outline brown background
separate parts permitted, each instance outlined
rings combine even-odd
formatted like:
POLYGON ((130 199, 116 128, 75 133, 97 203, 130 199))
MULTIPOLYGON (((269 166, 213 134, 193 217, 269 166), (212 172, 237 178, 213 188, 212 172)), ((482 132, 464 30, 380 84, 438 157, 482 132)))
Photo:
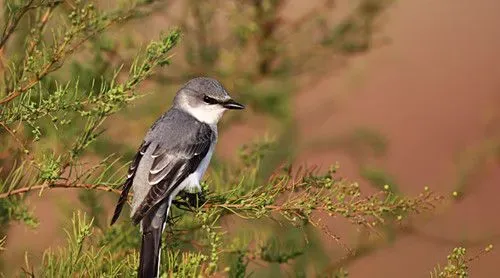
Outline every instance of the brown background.
MULTIPOLYGON (((500 2, 495 0, 468 1, 464 0, 416 1, 398 1, 389 11, 383 33, 390 38, 390 43, 352 61, 347 70, 323 80, 314 86, 304 89, 297 97, 295 104, 296 118, 300 122, 301 138, 305 141, 315 137, 326 137, 351 128, 367 126, 375 128, 389 139, 388 154, 378 162, 395 177, 403 192, 416 195, 426 185, 444 195, 450 196, 459 181, 461 165, 478 165, 480 169, 471 169, 468 173, 474 176, 464 189, 464 198, 441 210, 441 214, 420 228, 417 234, 399 236, 394 244, 360 259, 348 266, 350 277, 422 277, 438 262, 444 263, 447 253, 456 245, 472 246, 470 252, 476 252, 490 243, 497 244, 500 233, 500 161, 489 155, 488 144, 498 144, 500 125, 500 2)), ((314 164, 326 165, 338 160, 342 167, 342 174, 352 179, 359 179, 357 168, 349 156, 338 150, 322 150, 316 152, 304 151, 299 160, 314 164)), ((496 265, 500 260, 500 253, 496 251, 472 264, 471 277, 500 277, 496 265)))

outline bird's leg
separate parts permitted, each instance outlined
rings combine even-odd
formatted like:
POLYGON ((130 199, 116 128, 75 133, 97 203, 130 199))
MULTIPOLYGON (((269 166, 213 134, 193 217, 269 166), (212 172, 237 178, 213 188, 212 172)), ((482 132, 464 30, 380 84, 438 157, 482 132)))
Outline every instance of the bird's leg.
POLYGON ((188 201, 192 207, 199 208, 205 204, 206 200, 204 191, 200 191, 196 193, 194 193, 192 194, 188 201))
POLYGON ((196 193, 190 193, 185 191, 181 191, 177 196, 181 199, 183 200, 181 201, 177 201, 177 200, 173 202, 177 207, 181 209, 188 208, 198 208, 202 206, 206 201, 205 195, 203 191, 200 191, 196 193))
POLYGON ((176 196, 180 199, 176 199, 172 201, 172 204, 176 206, 178 208, 184 210, 191 211, 190 207, 187 201, 186 200, 187 197, 185 195, 183 191, 182 191, 176 196))

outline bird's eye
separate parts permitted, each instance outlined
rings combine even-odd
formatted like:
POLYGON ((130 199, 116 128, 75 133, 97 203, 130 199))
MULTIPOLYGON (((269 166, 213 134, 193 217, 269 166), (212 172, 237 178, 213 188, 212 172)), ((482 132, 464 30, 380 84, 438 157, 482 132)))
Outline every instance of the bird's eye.
POLYGON ((210 104, 217 104, 219 103, 216 99, 209 97, 205 95, 203 99, 205 103, 210 104))

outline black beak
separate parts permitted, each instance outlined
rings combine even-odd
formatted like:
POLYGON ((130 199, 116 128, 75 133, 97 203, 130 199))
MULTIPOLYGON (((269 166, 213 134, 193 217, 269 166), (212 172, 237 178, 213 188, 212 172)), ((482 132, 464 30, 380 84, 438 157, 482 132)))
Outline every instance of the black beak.
POLYGON ((240 110, 245 108, 244 105, 240 104, 236 102, 232 99, 229 100, 224 102, 222 105, 224 108, 229 109, 240 110))

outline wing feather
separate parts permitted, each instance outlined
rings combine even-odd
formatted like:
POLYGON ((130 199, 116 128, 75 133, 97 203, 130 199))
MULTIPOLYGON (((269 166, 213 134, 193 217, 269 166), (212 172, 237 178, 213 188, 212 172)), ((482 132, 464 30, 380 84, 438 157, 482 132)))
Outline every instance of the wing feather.
POLYGON ((122 186, 122 190, 113 215, 110 226, 115 223, 119 216, 127 199, 137 168, 145 152, 149 145, 149 144, 144 141, 139 148, 133 160, 129 167, 126 180, 122 186))
POLYGON ((183 142, 177 145, 169 147, 159 144, 150 156, 154 159, 149 174, 149 183, 151 187, 149 191, 144 199, 136 210, 132 218, 135 224, 139 223, 144 216, 155 206, 171 194, 173 190, 179 186, 182 182, 186 178, 196 170, 209 150, 214 136, 212 129, 206 124, 201 124, 197 130, 183 142))

